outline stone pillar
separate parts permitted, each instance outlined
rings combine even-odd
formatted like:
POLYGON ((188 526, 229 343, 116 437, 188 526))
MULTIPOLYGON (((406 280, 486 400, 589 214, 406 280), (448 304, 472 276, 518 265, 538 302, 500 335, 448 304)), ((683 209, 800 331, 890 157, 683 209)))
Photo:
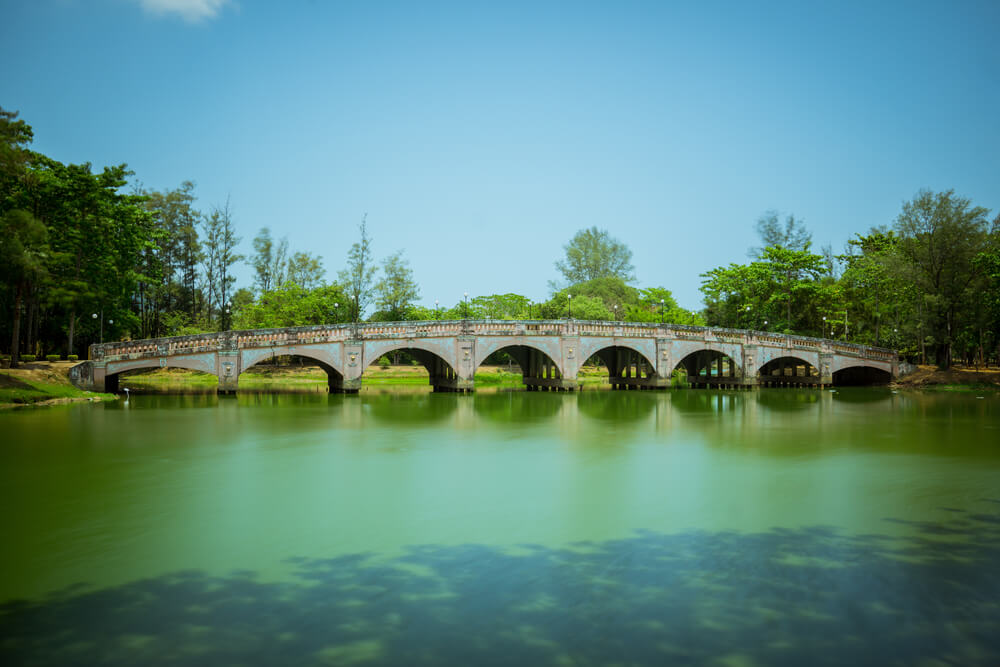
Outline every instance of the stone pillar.
POLYGON ((758 346, 750 344, 743 344, 742 349, 743 366, 742 373, 742 386, 750 388, 758 386, 757 369, 757 364, 759 360, 758 346))
POLYGON ((455 370, 457 377, 455 381, 455 390, 462 392, 470 392, 474 391, 475 357, 475 336, 459 336, 456 340, 456 359, 455 370))
POLYGON ((216 373, 218 377, 218 393, 222 395, 229 394, 236 394, 238 386, 238 377, 241 372, 240 363, 240 354, 238 350, 221 350, 216 353, 216 373))
POLYGON ((821 353, 819 356, 819 360, 820 368, 818 369, 820 374, 820 385, 832 385, 832 366, 834 354, 830 353, 821 353))
POLYGON ((362 382, 361 377, 366 365, 366 361, 364 358, 364 346, 363 341, 357 340, 345 341, 342 348, 343 352, 342 367, 345 369, 342 389, 344 393, 356 393, 360 390, 362 382))

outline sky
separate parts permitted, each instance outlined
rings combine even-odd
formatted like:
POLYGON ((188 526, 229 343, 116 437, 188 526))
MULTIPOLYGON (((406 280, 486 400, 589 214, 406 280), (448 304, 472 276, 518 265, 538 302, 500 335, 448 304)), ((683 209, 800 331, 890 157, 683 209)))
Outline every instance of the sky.
MULTIPOLYGON (((421 289, 421 303, 450 305, 470 296, 512 292, 546 300, 565 244, 581 229, 597 226, 632 248, 637 287, 666 286, 684 308, 701 308, 700 274, 718 266, 748 261, 747 249, 757 244, 755 221, 768 209, 805 220, 816 250, 827 243, 841 253, 848 238, 891 223, 919 189, 950 190, 998 213, 1000 201, 1000 2, 628 2, 479 2, 180 0, 0 0, 0 107, 18 112, 35 129, 34 149, 67 163, 128 164, 143 188, 168 189, 193 180, 202 212, 230 200, 245 255, 262 226, 288 239, 290 249, 320 254, 334 280, 365 214, 377 259, 403 249, 421 289)), ((251 269, 241 266, 238 285, 250 286, 251 269)))

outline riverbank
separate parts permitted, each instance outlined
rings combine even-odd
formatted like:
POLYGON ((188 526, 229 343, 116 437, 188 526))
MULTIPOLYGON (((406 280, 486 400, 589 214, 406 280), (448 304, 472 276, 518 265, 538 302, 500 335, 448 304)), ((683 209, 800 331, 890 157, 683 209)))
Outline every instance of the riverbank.
POLYGON ((934 391, 978 391, 983 390, 1000 391, 1000 369, 994 368, 982 368, 954 366, 947 370, 941 370, 933 365, 919 365, 917 370, 895 382, 892 386, 907 389, 918 389, 934 391))
POLYGON ((84 391, 77 388, 69 382, 68 371, 76 362, 33 362, 23 364, 17 369, 0 369, 0 409, 12 409, 28 407, 37 407, 77 402, 115 400, 115 395, 84 391))

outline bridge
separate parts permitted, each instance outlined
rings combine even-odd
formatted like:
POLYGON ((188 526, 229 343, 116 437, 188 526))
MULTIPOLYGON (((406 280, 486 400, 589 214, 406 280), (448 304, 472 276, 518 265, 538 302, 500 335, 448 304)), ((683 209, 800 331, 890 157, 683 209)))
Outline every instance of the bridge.
POLYGON ((70 369, 74 385, 88 390, 116 392, 121 374, 149 368, 184 368, 217 375, 219 393, 236 393, 240 373, 277 356, 292 355, 310 360, 327 371, 330 392, 359 392, 366 369, 385 354, 405 350, 427 369, 434 391, 473 391, 475 371, 490 355, 503 350, 520 366, 527 390, 562 391, 578 389, 577 375, 585 361, 598 358, 609 371, 609 384, 615 389, 648 389, 669 387, 675 370, 685 371, 684 382, 694 387, 747 388, 762 386, 822 386, 846 384, 885 384, 899 375, 898 357, 895 351, 830 340, 768 332, 682 325, 570 320, 488 320, 418 321, 328 325, 223 332, 186 336, 96 344, 90 346, 90 359, 70 369))

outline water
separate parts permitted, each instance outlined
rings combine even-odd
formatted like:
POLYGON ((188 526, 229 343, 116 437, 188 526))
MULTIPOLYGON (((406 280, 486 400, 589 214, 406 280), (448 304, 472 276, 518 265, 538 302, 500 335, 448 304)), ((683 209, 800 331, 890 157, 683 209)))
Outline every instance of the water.
POLYGON ((840 389, 836 392, 811 390, 538 393, 500 392, 462 396, 417 392, 338 395, 134 396, 129 402, 0 413, 0 660, 5 664, 666 664, 1000 664, 1000 397, 840 389))

